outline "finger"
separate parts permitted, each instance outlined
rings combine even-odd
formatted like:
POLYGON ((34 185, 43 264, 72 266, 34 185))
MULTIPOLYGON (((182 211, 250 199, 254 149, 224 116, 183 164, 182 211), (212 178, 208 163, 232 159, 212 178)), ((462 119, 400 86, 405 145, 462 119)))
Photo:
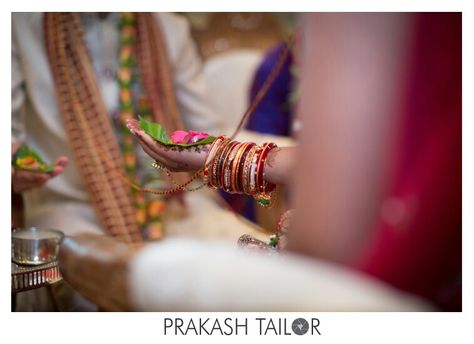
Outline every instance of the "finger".
POLYGON ((167 159, 157 155, 151 150, 146 146, 142 146, 142 148, 145 152, 147 154, 152 158, 157 161, 162 163, 167 167, 173 167, 169 165, 172 165, 173 163, 173 162, 167 159))
POLYGON ((52 176, 50 177, 54 177, 62 173, 69 162, 69 158, 66 156, 60 156, 56 161, 54 165, 53 169, 49 174, 52 176))
POLYGON ((19 181, 17 180, 13 182, 13 188, 14 192, 18 193, 27 190, 32 189, 36 187, 42 186, 47 180, 24 181, 19 181))
POLYGON ((177 161, 171 160, 161 156, 157 156, 157 154, 155 153, 146 146, 142 147, 144 151, 154 159, 159 162, 160 162, 165 165, 165 167, 169 170, 174 172, 187 171, 188 169, 186 165, 184 163, 181 167, 177 161))
POLYGON ((50 180, 50 175, 46 173, 36 172, 17 170, 15 174, 15 179, 19 181, 19 182, 28 183, 41 183, 46 182, 49 178, 50 180))
POLYGON ((65 156, 60 156, 56 161, 52 171, 50 173, 51 177, 54 177, 62 173, 69 162, 69 158, 65 156))
POLYGON ((42 186, 43 185, 47 182, 45 181, 39 181, 35 182, 28 182, 20 185, 20 188, 23 190, 27 190, 42 186))
POLYGON ((140 142, 141 141, 152 150, 158 154, 162 155, 166 155, 170 152, 165 147, 165 146, 159 143, 152 138, 144 132, 141 130, 135 131, 138 138, 140 142))
POLYGON ((55 165, 58 166, 65 167, 67 166, 69 162, 69 158, 66 156, 61 156, 56 160, 55 165))
POLYGON ((157 150, 153 143, 148 140, 145 140, 140 137, 138 137, 138 141, 141 146, 147 153, 149 155, 156 160, 162 161, 163 160, 170 160, 166 151, 157 150))
POLYGON ((20 144, 16 142, 12 142, 11 151, 12 156, 14 154, 15 154, 18 149, 21 145, 20 144))
POLYGON ((131 118, 126 121, 126 125, 129 130, 134 134, 136 134, 135 132, 139 130, 140 130, 139 125, 139 123, 137 119, 131 118))
POLYGON ((50 171, 50 176, 53 177, 54 177, 62 173, 63 173, 64 169, 64 167, 59 165, 60 166, 55 166, 51 172, 50 171))

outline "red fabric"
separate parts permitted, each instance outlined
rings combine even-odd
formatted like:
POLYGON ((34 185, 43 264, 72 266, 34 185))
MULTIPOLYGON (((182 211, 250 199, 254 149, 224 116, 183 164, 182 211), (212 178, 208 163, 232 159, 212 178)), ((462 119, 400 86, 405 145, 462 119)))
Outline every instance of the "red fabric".
POLYGON ((394 178, 388 197, 402 205, 402 212, 397 221, 389 221, 381 216, 372 242, 355 264, 358 269, 380 278, 401 289, 417 294, 434 302, 443 310, 461 311, 462 223, 462 186, 461 155, 462 149, 461 68, 462 33, 460 13, 427 13, 416 15, 416 22, 411 59, 406 88, 405 108, 400 117, 401 128, 394 178))

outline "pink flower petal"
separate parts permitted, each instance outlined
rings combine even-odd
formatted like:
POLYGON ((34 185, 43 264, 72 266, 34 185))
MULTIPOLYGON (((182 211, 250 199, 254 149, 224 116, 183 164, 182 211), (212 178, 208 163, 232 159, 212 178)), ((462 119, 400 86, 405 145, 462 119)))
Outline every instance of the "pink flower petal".
POLYGON ((172 142, 176 144, 185 143, 189 140, 189 136, 188 132, 180 130, 176 130, 171 136, 171 138, 172 142))
POLYGON ((196 131, 191 130, 188 132, 180 130, 176 130, 171 136, 171 139, 173 143, 178 144, 188 144, 197 142, 209 136, 209 134, 205 133, 200 133, 196 131))
POLYGON ((192 141, 190 142, 194 143, 202 140, 203 139, 207 138, 210 135, 206 133, 199 133, 197 134, 192 137, 192 141))

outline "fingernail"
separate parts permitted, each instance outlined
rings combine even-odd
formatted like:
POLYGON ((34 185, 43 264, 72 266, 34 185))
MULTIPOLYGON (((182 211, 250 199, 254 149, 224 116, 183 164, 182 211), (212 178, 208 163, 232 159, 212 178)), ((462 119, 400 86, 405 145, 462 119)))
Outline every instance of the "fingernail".
POLYGON ((136 136, 137 134, 133 127, 128 123, 126 125, 129 130, 132 134, 136 136))

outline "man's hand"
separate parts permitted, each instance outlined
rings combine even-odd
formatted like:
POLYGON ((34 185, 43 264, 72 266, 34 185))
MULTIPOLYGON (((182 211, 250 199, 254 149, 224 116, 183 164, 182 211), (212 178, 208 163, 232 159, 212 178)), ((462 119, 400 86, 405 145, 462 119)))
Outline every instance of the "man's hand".
POLYGON ((138 248, 134 248, 107 236, 84 233, 74 237, 66 237, 60 247, 59 262, 61 272, 65 280, 75 288, 79 293, 99 306, 101 309, 109 311, 128 311, 132 309, 129 299, 128 292, 127 274, 128 264, 133 254, 138 248))
MULTIPOLYGON (((62 173, 70 160, 65 156, 60 156, 57 160, 52 171, 48 173, 19 170, 12 168, 12 181, 13 191, 16 193, 42 186, 44 184, 52 178, 62 173)), ((12 144, 12 156, 19 147, 19 144, 12 144)))

